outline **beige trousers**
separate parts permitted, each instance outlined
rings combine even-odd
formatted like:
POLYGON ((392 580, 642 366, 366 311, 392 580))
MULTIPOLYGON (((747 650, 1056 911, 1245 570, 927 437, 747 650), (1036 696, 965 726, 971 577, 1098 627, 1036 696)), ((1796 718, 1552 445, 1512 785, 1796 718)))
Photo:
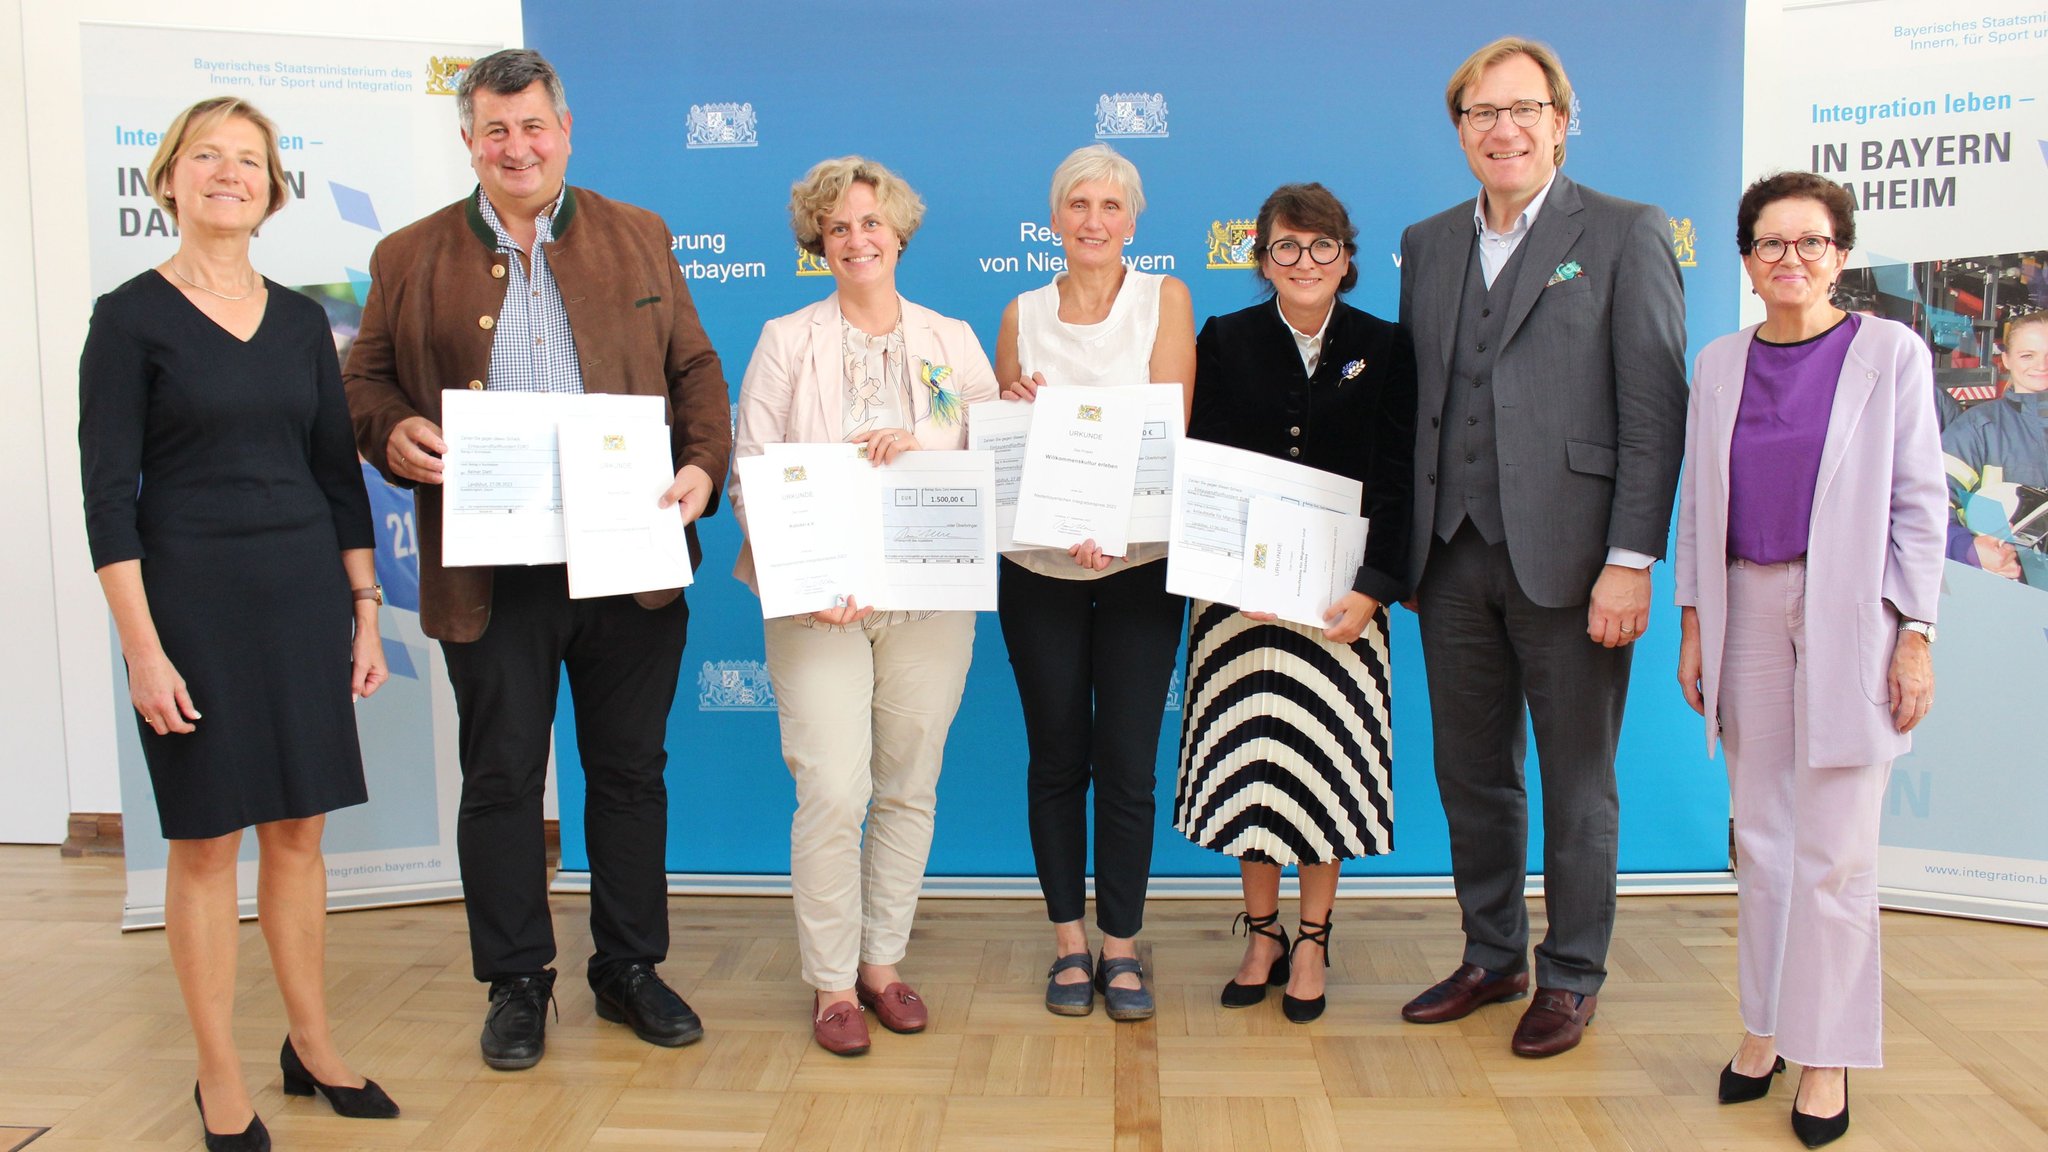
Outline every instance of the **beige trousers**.
POLYGON ((947 733, 959 704, 972 654, 975 613, 942 611, 920 620, 906 613, 878 613, 862 626, 836 629, 789 617, 765 621, 765 650, 780 720, 783 754, 796 786, 797 806, 791 828, 791 876, 803 977, 814 988, 834 992, 854 987, 858 963, 895 964, 904 957, 933 834, 936 790, 947 733))

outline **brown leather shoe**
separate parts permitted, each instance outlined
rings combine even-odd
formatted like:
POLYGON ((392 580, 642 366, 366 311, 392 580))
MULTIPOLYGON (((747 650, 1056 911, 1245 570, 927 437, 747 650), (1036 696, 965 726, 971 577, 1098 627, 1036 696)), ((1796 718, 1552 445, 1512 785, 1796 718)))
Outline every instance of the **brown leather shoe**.
POLYGON ((822 1014, 814 1017, 813 1036, 819 1046, 836 1055, 853 1056, 865 1053, 870 1049, 870 1039, 864 1015, 857 1004, 852 1002, 837 1002, 828 1006, 822 1014))
POLYGON ((1451 976, 1427 989, 1404 1006, 1400 1015, 1407 1021, 1420 1024, 1437 1024, 1461 1019, 1485 1004, 1518 999, 1526 993, 1528 986, 1528 973, 1498 974, 1472 963, 1463 963, 1451 976))
POLYGON ((876 992, 857 982, 855 990, 859 1003, 869 1009, 883 1026, 893 1032, 902 1034, 917 1033, 924 1030, 928 1023, 928 1011, 918 994, 905 983, 897 981, 876 992))
POLYGON ((1582 995, 1558 989, 1538 988, 1513 1035, 1510 1049, 1517 1055, 1533 1058, 1549 1057, 1568 1051, 1579 1043, 1586 1025, 1591 1024, 1597 1004, 1597 995, 1582 995))

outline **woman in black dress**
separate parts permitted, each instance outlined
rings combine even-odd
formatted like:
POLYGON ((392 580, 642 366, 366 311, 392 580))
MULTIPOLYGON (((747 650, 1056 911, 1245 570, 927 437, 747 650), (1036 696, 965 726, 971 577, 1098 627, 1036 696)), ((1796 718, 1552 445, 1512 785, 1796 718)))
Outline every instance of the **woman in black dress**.
POLYGON ((1237 975, 1221 992, 1224 1007, 1245 1007, 1263 1000, 1268 985, 1284 985, 1283 1012, 1303 1023, 1322 1015, 1332 905, 1343 859, 1391 852, 1390 699, 1385 605, 1405 594, 1416 379, 1410 341, 1402 329, 1337 300, 1357 282, 1355 230, 1341 201, 1317 183, 1278 188, 1259 210, 1254 256, 1273 299, 1209 321, 1201 332, 1189 436, 1277 457, 1363 482, 1363 513, 1370 521, 1365 555, 1350 592, 1328 608, 1326 628, 1313 628, 1200 600, 1193 602, 1175 826, 1195 843, 1239 858, 1249 940, 1237 975), (1299 868, 1301 921, 1293 946, 1277 923, 1280 873, 1290 863, 1299 868))
POLYGON ((231 1029, 238 931, 236 865, 243 828, 255 826, 260 848, 258 913, 290 1024, 280 1057, 286 1094, 324 1093, 338 1114, 393 1117, 397 1105, 345 1064, 330 1035, 324 998, 324 813, 366 800, 351 697, 371 695, 387 676, 378 627, 372 528, 326 313, 315 302, 260 278, 249 261, 249 238, 286 198, 274 125, 242 101, 221 97, 198 103, 174 119, 148 171, 154 197, 176 217, 181 242, 173 257, 98 300, 80 365, 80 442, 90 549, 118 632, 168 852, 165 931, 199 1051, 196 1095, 209 1149, 268 1149, 270 1138, 252 1106, 231 1029))

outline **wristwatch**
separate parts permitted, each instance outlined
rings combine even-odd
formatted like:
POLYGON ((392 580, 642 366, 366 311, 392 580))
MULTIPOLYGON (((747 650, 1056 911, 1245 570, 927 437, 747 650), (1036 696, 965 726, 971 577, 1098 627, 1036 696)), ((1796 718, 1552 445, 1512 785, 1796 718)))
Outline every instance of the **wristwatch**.
POLYGON ((366 588, 355 588, 351 590, 353 601, 373 600, 377 605, 382 606, 385 602, 381 583, 374 583, 366 588))
POLYGON ((1930 646, 1936 639, 1936 628, 1932 623, 1907 619, 1902 619, 1899 628, 1901 632, 1912 632, 1921 635, 1930 646))

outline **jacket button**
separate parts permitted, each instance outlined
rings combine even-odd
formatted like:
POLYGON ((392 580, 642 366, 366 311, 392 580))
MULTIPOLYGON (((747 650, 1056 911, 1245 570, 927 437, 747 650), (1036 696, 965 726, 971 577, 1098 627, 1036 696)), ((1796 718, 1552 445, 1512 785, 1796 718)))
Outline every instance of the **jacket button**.
POLYGON ((494 318, 488 315, 479 317, 478 324, 481 329, 490 330, 494 328, 495 324, 494 318))
POLYGON ((1289 435, 1297 437, 1301 435, 1301 430, 1299 426, 1294 426, 1289 428, 1289 435))
POLYGON ((506 276, 507 272, 505 265, 501 264, 493 264, 491 271, 492 278, 502 278, 506 276))
POLYGON ((470 390, 483 390, 485 386, 482 380, 473 379, 467 383, 470 390))
POLYGON ((1297 457, 1300 455, 1300 451, 1299 447, 1289 447, 1289 453, 1290 457, 1297 457))

